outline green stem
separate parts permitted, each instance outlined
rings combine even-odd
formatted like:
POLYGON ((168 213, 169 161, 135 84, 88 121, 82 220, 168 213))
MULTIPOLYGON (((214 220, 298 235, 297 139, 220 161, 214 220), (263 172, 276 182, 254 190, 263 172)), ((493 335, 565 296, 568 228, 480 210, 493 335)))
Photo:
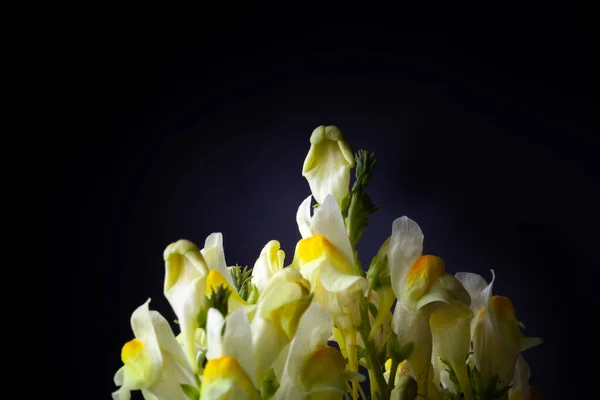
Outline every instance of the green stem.
POLYGON ((361 326, 359 332, 367 350, 367 354, 369 359, 370 367, 369 371, 374 375, 377 386, 382 390, 386 387, 386 383, 376 349, 375 350, 374 342, 368 339, 368 336, 370 332, 370 326, 367 301, 365 297, 359 294, 361 315, 361 326))
POLYGON ((395 384, 395 379, 397 371, 399 364, 398 360, 393 359, 392 357, 392 367, 391 365, 389 380, 388 379, 386 390, 384 394, 383 399, 389 399, 391 396, 391 392, 394 388, 395 384))

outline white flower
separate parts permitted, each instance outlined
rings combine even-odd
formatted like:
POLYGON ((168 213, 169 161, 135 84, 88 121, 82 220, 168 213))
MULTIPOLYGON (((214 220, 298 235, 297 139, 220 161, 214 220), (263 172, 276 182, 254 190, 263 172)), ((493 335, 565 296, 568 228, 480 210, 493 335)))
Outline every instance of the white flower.
POLYGON ((336 126, 319 126, 313 132, 310 139, 311 146, 304 162, 302 174, 308 181, 313 195, 319 204, 323 203, 327 195, 331 194, 334 198, 340 207, 343 199, 349 194, 350 171, 354 166, 354 157, 351 150, 342 133, 336 126))
POLYGON ((223 241, 223 237, 221 233, 217 232, 210 235, 206 238, 205 245, 201 252, 204 257, 209 270, 206 280, 206 296, 209 297, 212 295, 212 290, 216 292, 219 286, 223 286, 226 289, 230 289, 231 293, 228 299, 228 311, 231 312, 239 308, 246 306, 247 302, 241 298, 233 282, 230 270, 227 266, 224 254, 223 241))
POLYGON ((453 276, 445 272, 445 263, 441 258, 431 255, 423 255, 423 244, 424 236, 419 224, 405 216, 394 220, 388 253, 388 259, 392 288, 398 301, 395 309, 392 321, 392 327, 402 345, 412 341, 414 349, 408 360, 419 388, 419 393, 426 395, 429 384, 432 348, 431 333, 429 323, 429 316, 435 305, 456 302, 461 302, 469 306, 470 302, 469 295, 458 280, 453 276))
MULTIPOLYGON (((433 311, 430 317, 430 324, 436 360, 437 363, 441 364, 443 360, 451 365, 457 377, 460 387, 465 399, 470 400, 474 399, 466 365, 470 344, 470 322, 473 317, 472 311, 467 307, 459 303, 455 303, 451 305, 444 305, 433 311)), ((460 394, 456 387, 454 393, 460 394)))
POLYGON ((164 400, 168 399, 181 400, 188 399, 181 388, 181 384, 195 385, 192 369, 190 367, 182 349, 175 337, 168 322, 156 311, 149 311, 149 298, 145 303, 134 311, 131 318, 131 326, 136 338, 128 342, 123 346, 121 355, 124 366, 118 370, 114 378, 115 384, 122 387, 111 395, 116 400, 129 400, 131 390, 141 390, 143 395, 147 399, 155 399, 164 400))
POLYGON ((491 270, 493 278, 489 285, 480 275, 469 273, 457 273, 456 275, 470 294, 472 299, 471 308, 475 317, 471 324, 471 339, 473 343, 473 361, 485 381, 494 375, 498 375, 498 386, 503 387, 509 385, 512 380, 519 352, 542 343, 541 338, 526 337, 521 333, 513 305, 509 298, 502 296, 493 296, 492 291, 495 275, 491 270))
POLYGON ((282 350, 293 339, 300 318, 311 302, 310 285, 297 270, 285 268, 274 275, 261 293, 257 305, 257 309, 251 324, 253 345, 256 350, 255 354, 258 380, 260 384, 282 350))
POLYGON ((292 267, 297 268, 306 279, 310 282, 311 290, 315 295, 315 299, 332 314, 338 328, 342 330, 350 330, 359 325, 360 319, 357 302, 357 292, 366 290, 368 283, 364 277, 358 275, 354 266, 354 256, 339 207, 331 195, 328 195, 317 209, 311 219, 311 196, 304 200, 298 209, 297 220, 302 239, 297 244, 292 267))
POLYGON ((252 272, 252 277, 251 281, 259 291, 263 290, 273 275, 284 267, 284 263, 285 255, 284 251, 280 249, 280 243, 275 240, 270 240, 262 250, 259 257, 255 263, 252 272))
POLYGON ((279 388, 275 394, 273 400, 285 400, 306 399, 308 395, 321 396, 317 398, 342 399, 348 380, 364 380, 363 376, 345 370, 344 358, 338 350, 327 345, 328 339, 331 335, 333 327, 333 321, 329 313, 314 301, 300 319, 296 335, 290 345, 279 388))
POLYGON ((185 350, 189 362, 197 373, 199 369, 197 364, 195 340, 197 324, 196 317, 203 304, 206 290, 206 278, 208 271, 204 258, 198 248, 191 242, 187 240, 180 240, 169 245, 164 251, 165 269, 164 294, 174 311, 178 319, 185 350))
POLYGON ((216 308, 209 308, 207 316, 207 362, 204 369, 201 391, 201 399, 206 400, 245 399, 260 400, 260 395, 256 387, 256 370, 251 341, 251 330, 245 309, 240 309, 230 312, 225 320, 221 314, 216 308))

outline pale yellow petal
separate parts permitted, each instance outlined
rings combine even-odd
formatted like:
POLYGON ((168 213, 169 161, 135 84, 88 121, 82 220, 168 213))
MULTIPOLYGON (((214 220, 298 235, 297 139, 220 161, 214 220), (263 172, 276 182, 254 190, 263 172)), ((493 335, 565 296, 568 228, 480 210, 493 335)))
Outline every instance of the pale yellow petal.
POLYGON ((234 287, 233 281, 226 262, 224 253, 223 242, 223 235, 219 232, 210 234, 206 239, 204 247, 201 252, 209 269, 218 271, 225 279, 231 287, 234 287))
POLYGON ((390 246, 388 252, 388 262, 393 291, 398 299, 404 298, 404 289, 407 275, 411 267, 417 258, 422 255, 423 249, 423 242, 424 236, 418 224, 410 218, 405 216, 394 220, 392 228, 392 234, 390 240, 390 246))
POLYGON ((312 236, 311 229, 311 205, 312 195, 309 195, 301 204, 298 209, 296 217, 297 224, 302 238, 306 238, 312 236))
POLYGON ((322 235, 344 256, 350 265, 354 265, 354 257, 352 249, 340 209, 334 198, 328 194, 316 210, 311 222, 311 233, 314 235, 322 235))

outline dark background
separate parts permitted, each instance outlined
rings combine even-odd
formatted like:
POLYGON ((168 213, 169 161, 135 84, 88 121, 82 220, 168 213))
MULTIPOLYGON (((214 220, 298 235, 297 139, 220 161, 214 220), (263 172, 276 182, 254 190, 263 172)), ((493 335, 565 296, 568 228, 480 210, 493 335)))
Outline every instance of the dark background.
POLYGON ((365 265, 391 231, 392 220, 405 214, 419 222, 425 234, 426 252, 442 256, 450 272, 473 271, 490 280, 489 268, 497 273, 495 293, 511 297, 527 335, 544 337, 545 344, 523 353, 532 368, 531 384, 542 388, 548 399, 572 398, 587 392, 586 341, 595 339, 589 305, 596 296, 592 284, 597 275, 594 257, 600 199, 597 165, 598 144, 598 66, 590 36, 543 35, 514 38, 455 37, 444 34, 327 31, 308 37, 249 36, 245 30, 199 32, 192 43, 164 35, 89 36, 84 47, 74 46, 77 94, 73 111, 81 122, 76 135, 52 138, 59 151, 45 169, 51 189, 47 202, 52 241, 68 235, 76 266, 68 281, 73 354, 71 367, 83 375, 76 381, 88 388, 72 398, 108 398, 115 388, 111 377, 121 365, 120 347, 131 338, 130 313, 150 296, 151 306, 170 319, 174 317, 162 293, 164 270, 162 251, 170 243, 184 237, 202 246, 208 233, 223 232, 227 264, 253 265, 266 241, 278 238, 290 262, 299 235, 295 220, 296 208, 311 191, 300 173, 312 130, 319 125, 336 125, 343 130, 354 152, 361 148, 375 151, 378 163, 369 191, 375 204, 387 207, 373 216, 358 249, 365 265))

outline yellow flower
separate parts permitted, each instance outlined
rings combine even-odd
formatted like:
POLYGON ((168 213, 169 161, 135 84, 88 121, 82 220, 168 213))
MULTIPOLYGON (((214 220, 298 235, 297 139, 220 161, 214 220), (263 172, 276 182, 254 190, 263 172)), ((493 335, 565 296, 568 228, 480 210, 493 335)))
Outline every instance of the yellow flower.
POLYGON ((457 277, 468 291, 472 299, 471 308, 475 316, 471 324, 471 339, 473 343, 473 362, 481 374, 484 381, 493 375, 497 375, 499 379, 498 384, 502 387, 507 386, 512 381, 519 352, 542 343, 540 338, 524 336, 521 332, 513 305, 509 298, 502 296, 493 296, 492 291, 495 275, 492 269, 492 280, 489 285, 480 275, 469 273, 456 273, 457 277))
POLYGON ((283 269, 284 265, 285 254, 283 250, 280 249, 280 243, 275 240, 271 240, 264 247, 252 270, 252 277, 251 281, 260 292, 264 289, 271 278, 274 274, 283 269))
POLYGON ((286 268, 275 273, 261 293, 257 305, 257 309, 251 324, 253 345, 256 350, 255 354, 257 369, 258 382, 260 383, 270 369, 280 353, 295 335, 299 320, 304 312, 311 303, 312 297, 309 284, 298 271, 290 268, 286 268))
POLYGON ((252 333, 245 309, 238 309, 228 314, 226 320, 216 308, 209 308, 207 316, 207 363, 204 370, 201 392, 201 399, 261 399, 257 389, 256 370, 253 347, 250 339, 252 333))
POLYGON ((185 350, 189 362, 193 369, 198 372, 195 339, 197 325, 196 317, 203 304, 205 292, 206 278, 208 271, 204 258, 199 250, 192 242, 185 240, 180 240, 169 245, 164 252, 165 270, 164 293, 178 319, 185 350))
POLYGON ((238 294, 232 280, 231 274, 226 264, 223 249, 223 239, 221 233, 213 233, 206 238, 204 248, 200 250, 195 244, 187 240, 180 240, 169 245, 164 251, 165 271, 164 294, 176 314, 181 330, 181 337, 187 357, 195 372, 199 373, 198 359, 198 351, 195 341, 198 326, 196 318, 200 310, 205 304, 205 296, 210 297, 212 290, 216 291, 220 285, 232 289, 228 301, 228 310, 232 311, 248 304, 238 294))
MULTIPOLYGON (((474 398, 467 370, 466 363, 470 345, 470 322, 473 317, 472 311, 467 307, 459 303, 449 305, 444 305, 433 311, 430 317, 430 322, 433 344, 435 351, 436 362, 441 363, 443 360, 450 364, 455 372, 465 399, 470 400, 474 398)), ((455 393, 460 394, 456 387, 455 393)))
POLYGON ((419 393, 426 395, 428 390, 429 372, 431 364, 432 346, 431 331, 428 319, 435 305, 459 302, 468 306, 470 302, 469 294, 455 277, 445 272, 445 264, 441 258, 431 255, 423 255, 423 244, 424 236, 419 224, 405 216, 395 220, 393 224, 388 253, 388 261, 393 292, 398 300, 394 312, 392 320, 392 328, 397 335, 402 345, 412 341, 414 348, 408 360, 419 388, 419 393))
POLYGON ((181 388, 181 384, 195 385, 193 374, 183 351, 176 339, 168 322, 156 311, 149 311, 150 298, 145 303, 134 311, 131 318, 131 325, 135 338, 124 345, 121 354, 124 365, 116 373, 114 379, 116 385, 122 387, 111 395, 116 400, 130 400, 130 390, 141 390, 145 398, 166 398, 178 400, 183 400, 187 398, 181 388))
POLYGON ((354 166, 354 156, 340 129, 334 126, 319 126, 313 132, 310 139, 311 146, 304 162, 302 174, 308 181, 313 195, 318 203, 322 204, 328 194, 332 195, 340 207, 343 200, 349 194, 350 171, 354 166))
POLYGON ((333 321, 330 314, 317 303, 313 302, 301 317, 296 334, 290 345, 279 388, 275 394, 273 400, 295 400, 306 399, 310 395, 310 399, 342 399, 346 389, 346 381, 351 380, 364 380, 364 376, 345 370, 344 358, 338 350, 327 345, 328 340, 331 335, 333 327, 333 321))
POLYGON ((356 293, 365 290, 368 285, 367 280, 362 276, 358 276, 354 267, 354 256, 340 210, 332 196, 328 195, 311 218, 310 211, 311 195, 299 207, 297 215, 298 226, 303 238, 297 244, 293 261, 291 267, 298 269, 304 278, 308 280, 315 299, 332 314, 338 328, 342 330, 349 330, 359 325, 360 319, 356 293))

